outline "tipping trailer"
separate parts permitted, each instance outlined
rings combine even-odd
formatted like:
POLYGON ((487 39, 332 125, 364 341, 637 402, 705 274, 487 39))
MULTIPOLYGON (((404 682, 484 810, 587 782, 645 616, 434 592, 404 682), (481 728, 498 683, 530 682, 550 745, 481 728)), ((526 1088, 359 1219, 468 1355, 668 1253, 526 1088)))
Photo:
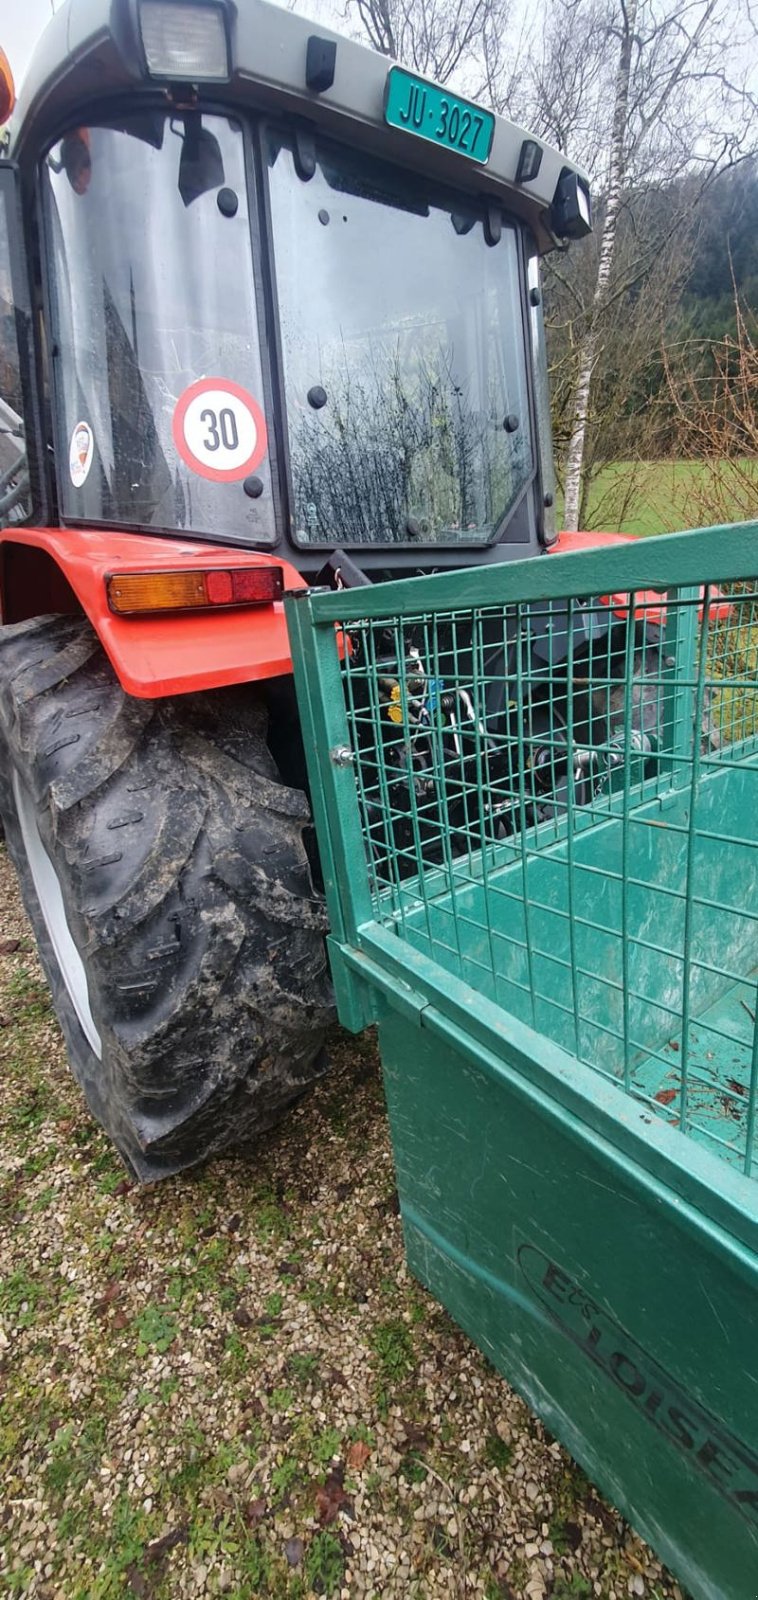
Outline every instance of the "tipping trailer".
MULTIPOLYGON (((555 539, 553 475, 539 273, 540 254, 590 230, 590 197, 582 171, 529 133, 366 49, 259 0, 64 0, 38 44, 10 123, 8 158, 0 162, 0 809, 73 1067, 90 1105, 139 1180, 159 1178, 271 1124, 324 1068, 323 1037, 333 1006, 324 942, 326 918, 282 595, 319 580, 337 587, 544 556, 555 539)), ((565 673, 567 637, 535 620, 534 648, 547 678, 565 673)), ((390 721, 398 715, 397 666, 389 650, 383 679, 390 721)), ((493 641, 493 698, 506 693, 502 647, 493 641)), ((629 625, 608 607, 596 631, 615 636, 629 625)), ((454 684, 442 696, 452 726, 461 710, 454 684)), ((634 652, 643 673, 647 640, 634 622, 634 652)), ((543 755, 545 789, 566 787, 543 755)), ((6 113, 13 103, 9 72, 0 63, 6 113)))
POLYGON ((408 1265, 669 1565, 693 1600, 754 1600, 758 1570, 758 1393, 755 1334, 758 1287, 758 524, 697 531, 492 570, 400 580, 361 594, 302 593, 286 597, 330 918, 330 950, 341 1021, 355 1031, 377 1024, 408 1265), (539 614, 567 632, 567 671, 546 673, 533 644, 539 614), (637 668, 634 631, 604 629, 608 601, 649 629, 643 676, 637 668), (388 639, 399 663, 392 721, 383 692, 388 639), (504 670, 491 649, 498 634, 507 649, 508 704, 498 696, 504 670), (438 683, 456 684, 457 719, 447 716, 438 683))

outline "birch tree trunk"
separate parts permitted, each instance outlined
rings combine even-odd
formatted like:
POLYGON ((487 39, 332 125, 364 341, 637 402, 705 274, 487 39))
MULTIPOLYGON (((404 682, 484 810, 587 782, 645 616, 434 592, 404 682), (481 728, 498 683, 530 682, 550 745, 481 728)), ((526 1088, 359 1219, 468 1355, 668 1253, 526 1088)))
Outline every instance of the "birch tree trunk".
POLYGON ((630 82, 638 0, 620 0, 621 36, 618 65, 615 73, 612 131, 605 209, 601 235, 597 278, 593 295, 589 326, 579 346, 577 375, 574 394, 572 431, 566 461, 565 481, 564 528, 570 531, 577 531, 581 507, 583 464, 593 376, 597 356, 604 308, 613 266, 622 192, 626 174, 627 138, 630 82))

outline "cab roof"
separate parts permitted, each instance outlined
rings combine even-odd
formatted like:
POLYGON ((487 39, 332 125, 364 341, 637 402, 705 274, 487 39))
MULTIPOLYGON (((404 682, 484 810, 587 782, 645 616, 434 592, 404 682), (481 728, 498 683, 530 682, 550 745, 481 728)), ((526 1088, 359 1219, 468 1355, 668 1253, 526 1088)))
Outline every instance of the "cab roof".
MULTIPOLYGON (((290 113, 309 126, 453 186, 491 199, 530 224, 542 252, 556 244, 547 214, 562 175, 574 171, 586 183, 583 171, 557 150, 537 139, 542 154, 537 175, 530 182, 515 181, 522 145, 532 134, 497 115, 489 160, 483 166, 462 154, 386 125, 384 109, 390 59, 266 0, 225 1, 232 64, 228 82, 196 83, 201 103, 290 113), (333 85, 320 93, 307 87, 306 76, 308 42, 312 35, 336 43, 333 85)), ((137 0, 64 0, 40 38, 20 91, 11 129, 11 156, 25 166, 34 164, 42 150, 67 129, 112 113, 121 96, 130 99, 141 91, 165 99, 167 86, 148 75, 140 42, 137 0)))

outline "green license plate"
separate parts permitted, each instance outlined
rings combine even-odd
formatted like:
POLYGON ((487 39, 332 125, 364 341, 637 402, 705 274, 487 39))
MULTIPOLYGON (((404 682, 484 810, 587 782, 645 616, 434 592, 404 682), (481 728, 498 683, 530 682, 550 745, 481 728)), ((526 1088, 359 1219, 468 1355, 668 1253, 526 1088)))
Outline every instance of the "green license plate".
POLYGON ((489 158, 496 120, 493 114, 446 91, 399 67, 392 67, 388 74, 385 101, 385 121, 391 126, 424 138, 437 145, 452 150, 480 163, 486 163, 489 158))

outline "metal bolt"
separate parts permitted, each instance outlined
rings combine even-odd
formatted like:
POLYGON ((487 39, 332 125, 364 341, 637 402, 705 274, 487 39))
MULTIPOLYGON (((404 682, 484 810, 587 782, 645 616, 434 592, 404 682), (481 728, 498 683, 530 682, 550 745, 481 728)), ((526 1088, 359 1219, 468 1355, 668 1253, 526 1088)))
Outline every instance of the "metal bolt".
POLYGON ((355 759, 354 753, 349 747, 342 745, 334 748, 330 750, 330 759, 334 765, 342 767, 348 766, 353 764, 355 759))

